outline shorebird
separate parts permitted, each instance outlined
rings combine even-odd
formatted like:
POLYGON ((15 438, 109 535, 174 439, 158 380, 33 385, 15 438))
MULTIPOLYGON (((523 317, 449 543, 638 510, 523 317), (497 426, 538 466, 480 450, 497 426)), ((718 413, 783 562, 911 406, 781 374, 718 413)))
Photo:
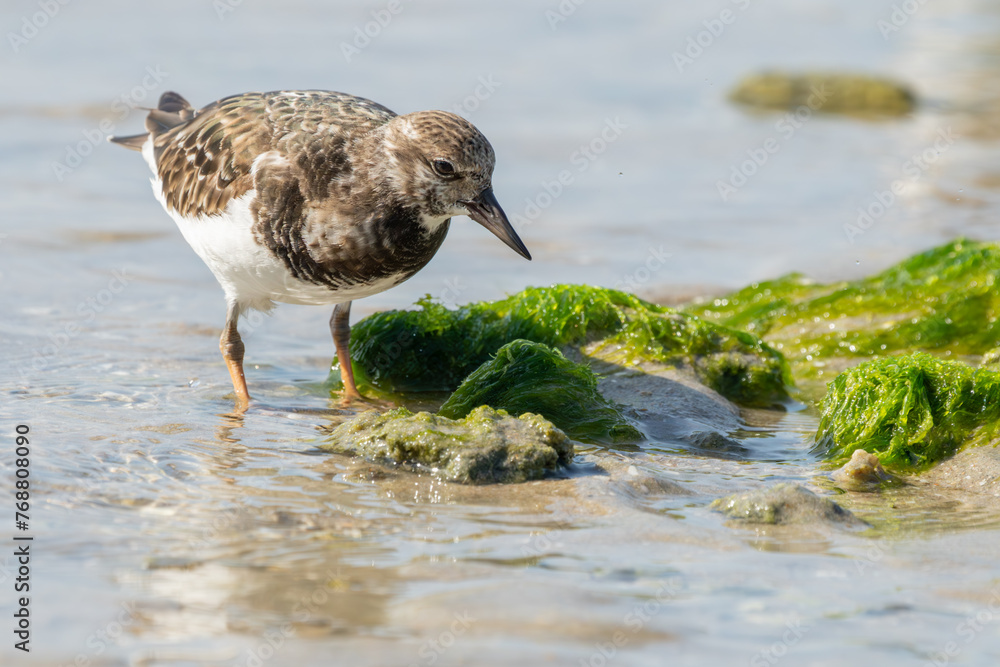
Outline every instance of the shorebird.
POLYGON ((237 328, 239 317, 251 309, 270 311, 276 302, 334 306, 330 326, 343 381, 345 401, 361 398, 355 383, 349 351, 351 301, 384 291, 410 278, 430 260, 444 241, 452 216, 468 215, 526 259, 532 259, 494 196, 491 180, 495 162, 493 147, 476 127, 457 115, 443 111, 424 111, 399 115, 370 100, 343 93, 311 90, 240 94, 222 99, 197 110, 175 92, 165 92, 145 120, 146 133, 109 140, 140 152, 153 172, 153 192, 193 249, 210 268, 225 292, 228 313, 219 345, 232 379, 238 409, 246 409, 250 399, 243 368, 244 346, 237 328))

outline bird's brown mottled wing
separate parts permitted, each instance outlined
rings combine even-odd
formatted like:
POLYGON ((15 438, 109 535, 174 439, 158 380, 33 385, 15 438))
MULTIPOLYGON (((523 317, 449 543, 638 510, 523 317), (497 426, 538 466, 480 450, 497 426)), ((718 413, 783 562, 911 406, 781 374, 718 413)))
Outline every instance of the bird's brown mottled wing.
POLYGON ((159 134, 154 132, 154 154, 167 206, 185 216, 214 215, 224 211, 230 200, 241 196, 253 187, 252 167, 254 158, 273 147, 273 126, 269 121, 265 94, 251 93, 227 98, 209 105, 197 112, 191 120, 159 134))
POLYGON ((321 199, 331 194, 328 190, 329 181, 345 169, 347 142, 386 122, 396 114, 369 100, 331 91, 277 91, 268 93, 249 93, 225 98, 187 116, 187 102, 175 95, 161 104, 159 111, 166 111, 166 128, 154 110, 147 125, 154 137, 154 154, 167 205, 185 216, 211 215, 223 212, 229 201, 246 193, 255 185, 251 170, 255 159, 265 152, 274 151, 290 158, 310 176, 303 184, 307 195, 321 199))

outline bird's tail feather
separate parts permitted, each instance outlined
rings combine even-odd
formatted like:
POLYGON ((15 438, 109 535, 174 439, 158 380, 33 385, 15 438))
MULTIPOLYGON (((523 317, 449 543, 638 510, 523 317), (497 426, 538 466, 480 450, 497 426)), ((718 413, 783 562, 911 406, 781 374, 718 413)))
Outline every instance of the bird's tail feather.
POLYGON ((108 136, 108 141, 125 147, 126 148, 137 151, 141 151, 149 135, 145 133, 144 134, 125 136, 108 136))
POLYGON ((155 137, 194 118, 196 112, 187 100, 175 92, 167 91, 161 95, 156 109, 150 109, 144 124, 149 133, 122 137, 114 136, 107 137, 110 141, 130 149, 140 151, 150 135, 155 137))

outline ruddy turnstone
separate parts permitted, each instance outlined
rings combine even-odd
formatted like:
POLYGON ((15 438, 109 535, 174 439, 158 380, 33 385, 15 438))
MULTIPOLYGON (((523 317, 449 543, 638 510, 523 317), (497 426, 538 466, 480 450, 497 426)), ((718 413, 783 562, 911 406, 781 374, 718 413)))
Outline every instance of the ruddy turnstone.
POLYGON ((144 121, 148 133, 109 140, 141 152, 151 169, 154 194, 179 227, 184 237, 213 273, 225 291, 228 315, 219 345, 229 370, 240 409, 250 401, 243 369, 244 346, 237 329, 239 316, 251 309, 270 311, 276 302, 335 306, 330 323, 347 400, 360 397, 354 380, 349 351, 351 301, 381 292, 409 279, 432 258, 444 240, 452 215, 468 215, 525 258, 531 258, 494 196, 491 181, 496 156, 489 142, 473 125, 453 113, 432 110, 399 115, 370 100, 334 91, 282 91, 234 95, 195 110, 181 95, 166 91, 144 121))

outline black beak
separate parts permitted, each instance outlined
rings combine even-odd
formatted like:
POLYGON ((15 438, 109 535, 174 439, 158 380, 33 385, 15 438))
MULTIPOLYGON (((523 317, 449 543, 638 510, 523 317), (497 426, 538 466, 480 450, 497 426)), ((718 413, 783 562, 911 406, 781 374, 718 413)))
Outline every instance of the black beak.
POLYGON ((474 199, 460 202, 469 210, 468 216, 490 231, 511 248, 526 259, 531 260, 530 254, 510 223, 495 197, 491 187, 488 187, 474 199))

